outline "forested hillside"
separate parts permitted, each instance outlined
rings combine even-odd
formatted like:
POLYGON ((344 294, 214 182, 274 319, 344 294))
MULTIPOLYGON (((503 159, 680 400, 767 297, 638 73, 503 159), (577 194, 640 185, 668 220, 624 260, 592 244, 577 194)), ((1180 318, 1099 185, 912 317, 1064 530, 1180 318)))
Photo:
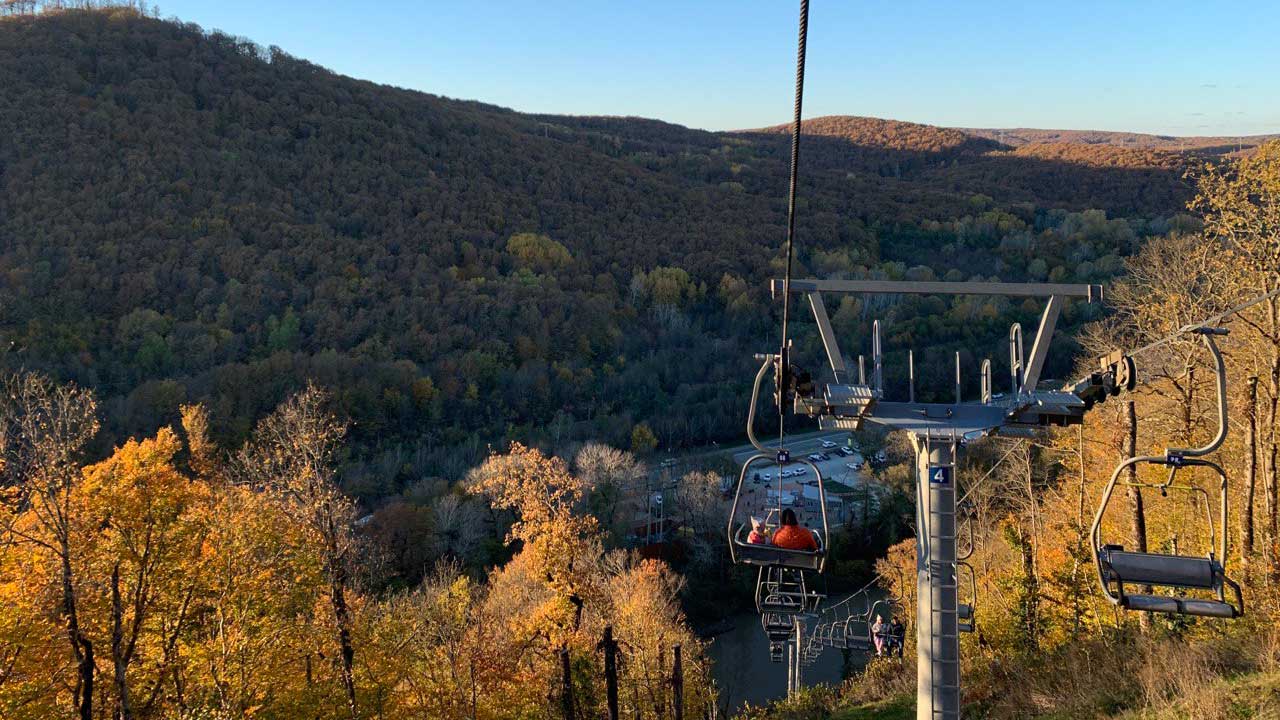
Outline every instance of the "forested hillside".
MULTIPOLYGON (((343 486, 365 501, 383 497, 424 476, 458 477, 491 444, 514 438, 553 448, 589 438, 627 445, 637 425, 646 425, 661 449, 739 436, 752 353, 772 345, 775 308, 765 294, 783 234, 787 139, 773 132, 709 133, 642 119, 536 116, 353 80, 248 40, 120 10, 7 17, 0 22, 0 331, 10 348, 3 364, 41 369, 100 391, 107 417, 102 447, 174 419, 181 402, 207 402, 216 441, 241 442, 256 420, 309 377, 335 390, 338 406, 355 421, 343 486)), ((1016 151, 951 130, 863 119, 812 123, 801 190, 800 272, 829 276, 1106 280, 1148 235, 1167 232, 1189 195, 1176 155, 1101 163, 1074 150, 1016 151)), ((885 316, 890 350, 991 346, 1013 319, 1032 320, 1031 309, 999 302, 958 304, 945 320, 917 320, 919 302, 889 299, 871 308, 849 300, 834 315, 841 332, 864 338, 873 314, 885 316)), ((810 339, 800 350, 813 361, 817 349, 810 339)))
MULTIPOLYGON (((734 461, 718 449, 675 471, 653 454, 740 438, 755 353, 776 344, 777 306, 764 289, 779 270, 789 150, 785 127, 713 133, 638 118, 538 116, 354 80, 247 40, 126 9, 65 10, 66 2, 1 1, 0 92, 0 718, 431 718, 454 720, 602 716, 614 685, 627 718, 703 717, 731 709, 691 621, 725 620, 747 604, 757 576, 726 552, 723 474, 734 461), (656 544, 645 511, 661 501, 675 540, 656 544)), ((1244 586, 1247 614, 1231 622, 1125 615, 1096 594, 1088 516, 1112 465, 1147 448, 1200 444, 1217 426, 1213 378, 1198 344, 1162 337, 1280 284, 1280 142, 1242 154, 1207 140, 1185 155, 1162 141, 1024 132, 1017 138, 855 116, 808 122, 800 191, 798 275, 853 278, 1107 282, 1111 314, 1079 302, 1065 308, 1045 376, 1074 376, 1111 348, 1146 346, 1139 390, 1091 409, 1083 428, 968 441, 956 477, 973 557, 975 629, 962 643, 966 713, 990 717, 1249 717, 1271 712, 1280 659, 1280 299, 1226 318, 1232 433, 1219 453, 1231 477, 1227 526, 1200 524, 1204 503, 1130 485, 1099 518, 1126 547, 1198 553, 1227 536, 1229 574, 1244 586)), ((856 353, 876 317, 884 324, 888 392, 903 391, 907 349, 916 351, 918 397, 950 397, 954 351, 975 393, 980 360, 991 354, 1000 391, 1010 322, 1034 323, 1040 307, 1005 298, 833 297, 830 322, 856 353)), ((854 512, 832 535, 820 589, 832 599, 876 571, 910 627, 915 561, 911 529, 914 477, 904 438, 863 433, 854 512)), ((744 716, 842 720, 911 710, 915 670, 910 646, 903 659, 878 658, 839 688, 815 688, 744 716)), ((818 370, 821 347, 803 319, 796 330, 797 362, 818 370)))

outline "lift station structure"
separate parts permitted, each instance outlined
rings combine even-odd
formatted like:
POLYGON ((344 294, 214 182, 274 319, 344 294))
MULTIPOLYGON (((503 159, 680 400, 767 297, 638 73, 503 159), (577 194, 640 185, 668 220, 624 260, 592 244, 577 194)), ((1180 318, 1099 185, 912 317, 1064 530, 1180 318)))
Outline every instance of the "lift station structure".
POLYGON ((796 279, 772 281, 774 297, 785 292, 804 294, 811 308, 830 368, 831 381, 820 384, 805 382, 800 371, 787 367, 778 354, 767 358, 782 379, 777 396, 790 404, 793 413, 815 417, 823 429, 859 430, 867 423, 909 434, 916 456, 917 644, 917 717, 921 720, 950 720, 960 717, 960 670, 957 535, 955 471, 958 451, 965 442, 994 434, 1024 434, 1035 427, 1079 424, 1098 396, 1133 383, 1132 367, 1122 355, 1073 386, 1044 390, 1038 388, 1058 319, 1067 300, 1099 301, 1103 292, 1099 285, 796 279), (1009 333, 1010 392, 996 396, 990 359, 982 363, 980 397, 964 401, 957 353, 955 402, 922 402, 915 399, 913 359, 906 399, 888 399, 885 392, 879 322, 873 323, 870 377, 862 355, 855 366, 841 349, 826 311, 824 293, 1010 296, 1046 300, 1029 355, 1025 355, 1021 326, 1014 324, 1009 333))

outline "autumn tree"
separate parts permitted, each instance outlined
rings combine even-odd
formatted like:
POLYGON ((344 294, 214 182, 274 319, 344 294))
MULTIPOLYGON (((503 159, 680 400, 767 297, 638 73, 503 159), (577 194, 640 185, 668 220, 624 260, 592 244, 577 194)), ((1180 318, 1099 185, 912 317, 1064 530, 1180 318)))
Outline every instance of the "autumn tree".
POLYGON ((81 528, 91 568, 97 569, 94 587, 103 596, 108 632, 116 717, 122 720, 153 716, 166 693, 174 692, 170 682, 179 659, 179 645, 192 623, 193 602, 198 596, 206 570, 201 559, 208 515, 201 511, 210 498, 205 487, 181 474, 174 465, 182 446, 172 430, 162 429, 154 439, 127 442, 104 461, 86 468, 79 492, 83 506, 81 528))
MULTIPOLYGON (((1197 177, 1197 195, 1190 207, 1203 213, 1205 237, 1217 241, 1226 252, 1233 271, 1234 297, 1242 299, 1280 291, 1280 141, 1271 141, 1260 146, 1254 153, 1230 163, 1205 165, 1197 177)), ((1280 558, 1277 554, 1277 515, 1280 511, 1277 488, 1279 455, 1277 429, 1280 400, 1280 297, 1272 297, 1263 303, 1240 314, 1241 324, 1247 329, 1250 342, 1250 359, 1254 374, 1265 378, 1265 420, 1261 423, 1265 508, 1263 527, 1263 545, 1273 577, 1280 577, 1280 558)))
POLYGON ((328 394, 314 385, 308 385, 259 423, 250 441, 236 457, 235 470, 241 478, 276 499, 291 518, 308 530, 309 538, 321 558, 328 587, 328 596, 339 660, 339 673, 351 718, 358 718, 354 667, 355 649, 352 638, 353 621, 348 598, 351 579, 350 570, 355 544, 353 529, 355 506, 339 489, 335 477, 336 456, 346 429, 327 409, 328 394))
POLYGON ((633 519, 632 514, 643 506, 643 482, 648 470, 632 453, 617 449, 602 443, 591 442, 584 445, 574 456, 574 468, 586 487, 587 507, 606 530, 618 537, 625 531, 625 526, 633 519))
POLYGON ((538 451, 513 442, 508 454, 492 456, 468 477, 468 485, 472 491, 487 496, 494 507, 512 511, 516 516, 508 534, 508 542, 520 542, 521 552, 545 577, 558 596, 574 607, 573 629, 577 627, 590 583, 579 573, 585 569, 575 563, 588 539, 593 537, 598 525, 595 518, 577 513, 575 509, 583 499, 586 489, 585 483, 570 473, 562 460, 544 455, 538 451))
POLYGON ((77 546, 78 509, 73 499, 82 481, 80 466, 85 448, 99 428, 95 398, 89 391, 74 385, 56 385, 46 377, 31 373, 21 373, 4 378, 0 406, 0 429, 3 433, 3 470, 5 487, 12 488, 10 511, 24 514, 29 520, 16 517, 7 529, 15 542, 46 551, 57 567, 56 578, 61 593, 57 608, 76 668, 73 690, 75 712, 81 720, 94 720, 96 647, 85 626, 83 589, 86 579, 80 576, 82 547, 77 546))

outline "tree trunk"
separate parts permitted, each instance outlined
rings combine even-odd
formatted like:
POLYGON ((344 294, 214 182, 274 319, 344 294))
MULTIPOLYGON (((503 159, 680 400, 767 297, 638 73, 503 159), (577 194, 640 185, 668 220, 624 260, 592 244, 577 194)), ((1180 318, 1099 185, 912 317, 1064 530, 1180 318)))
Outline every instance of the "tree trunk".
MULTIPOLYGON (((1129 491, 1131 518, 1131 537, 1135 552, 1147 553, 1147 538, 1144 505, 1140 487, 1130 484, 1129 491)), ((1125 449, 1126 458, 1136 457, 1137 451, 1138 423, 1134 401, 1129 400, 1126 404, 1126 417, 1127 431, 1125 449)), ((1148 613, 1138 613, 1139 626, 1144 632, 1150 627, 1150 619, 1148 613)), ((1137 465, 1130 465, 1126 471, 1128 483, 1137 483, 1137 465)), ((1140 592, 1149 593, 1153 592, 1150 586, 1140 586, 1140 592)))
POLYGON ((116 716, 118 720, 132 720, 134 716, 127 681, 128 657, 125 649, 124 632, 123 603, 120 592, 119 563, 113 567, 111 578, 112 620, 112 658, 114 674, 114 683, 117 695, 117 709, 116 716))
POLYGON ((1248 400, 1246 406, 1247 432, 1246 441, 1246 471, 1245 500, 1241 520, 1240 540, 1242 565, 1247 567, 1254 550, 1254 502, 1256 491, 1258 450, 1257 449, 1257 377, 1249 377, 1248 382, 1248 400))
POLYGON ((1023 620, 1026 637, 1031 649, 1039 649, 1039 620, 1038 616, 1039 596, 1038 579, 1031 536, 1019 526, 1017 532, 1019 542, 1023 574, 1023 595, 1022 599, 1024 616, 1023 620))
MULTIPOLYGON (((1131 539, 1135 551, 1145 553, 1147 549, 1147 543, 1144 504, 1140 488, 1130 484, 1129 493, 1131 516, 1131 539)), ((1126 416, 1127 432, 1124 452, 1126 459, 1136 456, 1137 446, 1138 427, 1135 407, 1135 403, 1131 400, 1126 403, 1126 416)), ((1128 483, 1137 483, 1137 467, 1131 464, 1126 470, 1128 483)))
POLYGON ((345 596, 346 574, 340 559, 330 558, 330 597, 338 633, 341 659, 341 677, 349 709, 351 720, 358 720, 353 668, 354 662, 354 649, 351 636, 351 619, 345 596))
POLYGON ((76 600, 73 586, 68 544, 64 539, 61 544, 62 584, 63 595, 62 602, 68 636, 77 665, 77 684, 75 702, 80 720, 94 720, 93 709, 95 662, 93 644, 82 633, 79 626, 76 600))
POLYGON ((1280 403, 1280 353, 1272 359, 1269 388, 1270 392, 1267 422, 1266 483, 1266 503, 1267 507, 1265 548, 1269 579, 1274 583, 1280 576, 1280 567, 1277 562, 1277 445, 1276 428, 1278 403, 1280 403))

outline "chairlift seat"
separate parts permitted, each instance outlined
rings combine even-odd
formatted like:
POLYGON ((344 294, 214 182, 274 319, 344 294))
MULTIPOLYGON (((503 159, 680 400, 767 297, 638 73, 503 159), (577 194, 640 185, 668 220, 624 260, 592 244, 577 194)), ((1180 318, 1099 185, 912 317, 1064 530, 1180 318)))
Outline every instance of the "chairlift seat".
POLYGON ((746 564, 766 567, 777 566, 806 570, 821 571, 825 554, 820 534, 815 531, 809 530, 818 546, 816 551, 796 550, 778 547, 767 543, 750 543, 745 540, 750 528, 744 524, 739 527, 734 539, 735 551, 740 561, 746 564))
POLYGON ((803 612, 805 608, 803 596, 797 596, 785 593, 770 593, 761 600, 757 609, 762 612, 767 612, 797 614, 803 612))
POLYGON ((1132 584, 1204 589, 1215 589, 1221 585, 1221 567, 1213 558, 1131 552, 1125 551, 1119 546, 1108 545, 1099 550, 1099 559, 1109 572, 1111 579, 1124 584, 1132 584))
POLYGON ((1160 595, 1136 594, 1125 594, 1120 603, 1127 609, 1140 611, 1230 619, 1238 617, 1240 613, 1236 607, 1228 603, 1209 599, 1188 598, 1160 595))

